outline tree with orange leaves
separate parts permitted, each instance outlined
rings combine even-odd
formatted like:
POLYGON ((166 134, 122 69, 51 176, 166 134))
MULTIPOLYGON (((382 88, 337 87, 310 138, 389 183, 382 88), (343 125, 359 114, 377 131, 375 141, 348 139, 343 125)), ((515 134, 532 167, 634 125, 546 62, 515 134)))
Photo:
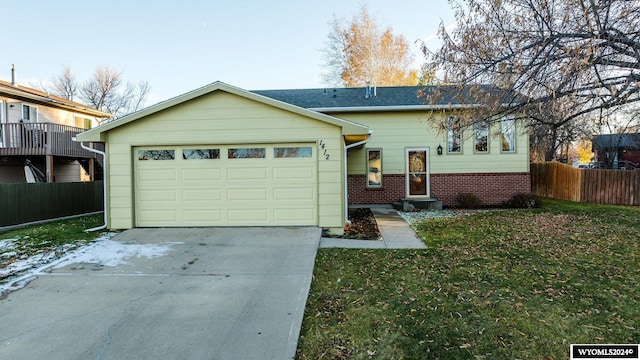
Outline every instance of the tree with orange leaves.
POLYGON ((368 84, 375 86, 387 86, 416 85, 418 81, 418 71, 411 68, 413 57, 410 51, 408 43, 402 35, 394 35, 390 27, 381 30, 375 19, 371 17, 366 6, 362 6, 358 15, 354 16, 350 23, 338 18, 334 17, 331 23, 331 30, 328 36, 327 47, 323 50, 326 59, 325 66, 329 69, 323 76, 326 82, 333 85, 342 85, 346 87, 364 86, 368 84))

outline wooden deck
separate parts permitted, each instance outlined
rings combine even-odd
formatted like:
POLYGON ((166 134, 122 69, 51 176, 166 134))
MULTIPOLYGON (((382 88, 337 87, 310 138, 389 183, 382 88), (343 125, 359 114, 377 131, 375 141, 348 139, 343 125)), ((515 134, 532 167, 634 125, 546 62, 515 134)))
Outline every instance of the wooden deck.
POLYGON ((0 156, 24 156, 45 155, 62 156, 78 158, 95 158, 95 154, 89 151, 82 149, 79 143, 73 141, 72 138, 84 131, 84 129, 53 123, 6 123, 0 125, 0 156))

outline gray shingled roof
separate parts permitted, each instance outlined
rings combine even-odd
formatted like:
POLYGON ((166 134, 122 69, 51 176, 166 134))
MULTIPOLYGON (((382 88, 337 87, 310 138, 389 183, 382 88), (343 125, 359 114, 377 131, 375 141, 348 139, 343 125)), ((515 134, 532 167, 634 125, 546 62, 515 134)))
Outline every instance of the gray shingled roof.
POLYGON ((621 149, 640 149, 640 133, 625 133, 623 134, 610 134, 598 135, 594 137, 592 142, 593 148, 598 149, 616 148, 621 149))
MULTIPOLYGON (((471 95, 469 87, 459 91, 451 91, 454 87, 442 87, 446 91, 436 104, 430 104, 428 94, 432 94, 436 86, 398 86, 394 87, 383 87, 371 88, 367 98, 367 88, 363 87, 355 88, 328 88, 273 90, 261 90, 251 91, 257 94, 309 109, 356 108, 370 108, 374 110, 379 107, 405 107, 409 108, 422 107, 445 107, 450 105, 477 106, 476 102, 471 95)), ((479 88, 484 91, 496 91, 495 88, 483 85, 479 88)))

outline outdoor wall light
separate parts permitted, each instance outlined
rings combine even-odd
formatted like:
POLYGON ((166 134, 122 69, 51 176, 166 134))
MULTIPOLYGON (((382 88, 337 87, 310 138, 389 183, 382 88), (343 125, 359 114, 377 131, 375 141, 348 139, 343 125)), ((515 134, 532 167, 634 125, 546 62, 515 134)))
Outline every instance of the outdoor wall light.
POLYGON ((438 155, 442 155, 443 153, 443 147, 440 145, 438 145, 437 149, 437 153, 438 155))

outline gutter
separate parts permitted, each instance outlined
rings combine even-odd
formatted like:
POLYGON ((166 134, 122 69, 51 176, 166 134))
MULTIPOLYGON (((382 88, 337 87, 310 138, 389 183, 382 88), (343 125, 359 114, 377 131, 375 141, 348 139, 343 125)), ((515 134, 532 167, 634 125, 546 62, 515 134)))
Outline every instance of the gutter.
MULTIPOLYGON (((103 172, 105 176, 105 179, 103 179, 103 212, 104 224, 100 226, 94 228, 83 230, 86 232, 92 232, 105 229, 107 228, 108 211, 107 202, 107 186, 106 173, 107 175, 106 166, 107 162, 106 153, 102 151, 92 148, 85 146, 83 142, 80 141, 79 143, 82 148, 89 151, 102 155, 104 167, 103 172)), ((76 136, 71 139, 77 142, 76 136)))
POLYGON ((351 223, 348 218, 348 178, 347 167, 348 169, 347 162, 347 153, 349 149, 362 145, 368 142, 373 131, 374 130, 369 130, 369 135, 366 140, 361 141, 347 145, 345 144, 343 157, 344 161, 344 196, 345 224, 349 224, 351 223))
POLYGON ((112 114, 103 112, 99 110, 82 106, 82 104, 78 104, 63 102, 59 100, 18 89, 18 90, 9 88, 3 85, 0 89, 0 94, 10 97, 14 97, 21 101, 34 102, 47 106, 47 105, 73 111, 79 112, 89 116, 100 117, 111 117, 112 114))
POLYGON ((465 109, 469 109, 483 107, 482 105, 474 104, 440 104, 436 105, 410 105, 388 106, 375 106, 331 107, 323 107, 307 108, 310 110, 322 113, 335 113, 358 112, 371 112, 390 111, 388 112, 397 111, 413 111, 436 110, 465 109))

